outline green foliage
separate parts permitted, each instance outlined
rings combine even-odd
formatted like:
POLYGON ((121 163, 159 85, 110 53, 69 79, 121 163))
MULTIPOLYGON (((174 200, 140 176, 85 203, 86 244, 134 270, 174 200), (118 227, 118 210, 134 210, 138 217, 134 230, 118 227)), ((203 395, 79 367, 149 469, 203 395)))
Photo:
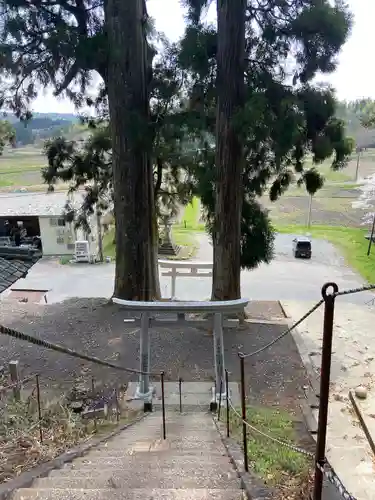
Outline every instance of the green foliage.
POLYGON ((3 88, 0 103, 12 109, 19 116, 23 118, 29 117, 28 104, 37 94, 38 85, 45 87, 52 83, 57 95, 65 93, 79 106, 87 101, 86 90, 91 81, 91 71, 96 70, 105 80, 106 74, 106 60, 107 52, 106 35, 104 29, 103 3, 96 0, 83 0, 73 4, 65 0, 56 1, 22 0, 5 0, 2 2, 1 21, 2 31, 0 37, 0 67, 13 77, 8 86, 3 88))
POLYGON ((109 208, 112 204, 113 195, 111 155, 111 142, 108 127, 101 127, 95 129, 91 136, 82 144, 76 141, 68 141, 61 137, 46 142, 45 151, 48 161, 48 166, 42 170, 43 179, 49 186, 49 191, 53 190, 53 186, 58 181, 69 183, 71 193, 84 187, 85 193, 82 205, 78 213, 73 214, 77 226, 82 226, 90 233, 87 217, 93 214, 96 206, 99 213, 109 208))
POLYGON ((345 122, 346 130, 349 135, 352 136, 358 149, 369 148, 375 146, 375 134, 373 125, 375 124, 375 101, 371 99, 361 99, 356 101, 346 102, 337 102, 336 116, 345 122))
MULTIPOLYGON (((179 206, 187 204, 192 198, 194 190, 194 182, 191 171, 195 153, 187 134, 184 124, 186 112, 180 106, 185 75, 177 63, 177 48, 164 40, 162 55, 157 58, 154 67, 153 78, 150 84, 150 121, 152 133, 152 158, 154 169, 154 186, 157 215, 176 215, 179 206)), ((107 122, 108 110, 105 99, 103 98, 100 117, 88 120, 92 131, 91 137, 84 142, 72 141, 60 137, 46 143, 45 150, 48 160, 48 168, 43 171, 43 177, 51 190, 58 181, 69 183, 73 191, 83 187, 86 193, 83 204, 76 220, 77 224, 87 226, 87 215, 92 214, 95 206, 100 202, 102 210, 112 207, 113 201, 112 166, 112 146, 107 122)))
POLYGON ((14 145, 15 143, 15 131, 13 127, 8 121, 4 120, 0 120, 0 156, 2 153, 4 148, 7 143, 14 145))

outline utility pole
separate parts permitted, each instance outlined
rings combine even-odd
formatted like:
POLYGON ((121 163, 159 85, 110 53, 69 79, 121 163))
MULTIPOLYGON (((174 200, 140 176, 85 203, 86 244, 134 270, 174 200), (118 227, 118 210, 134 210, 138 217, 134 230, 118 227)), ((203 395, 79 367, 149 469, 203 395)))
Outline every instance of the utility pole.
POLYGON ((360 162, 360 157, 361 151, 359 148, 358 153, 357 160, 356 171, 355 178, 355 182, 358 182, 358 178, 360 162))
POLYGON ((103 250, 103 243, 102 232, 101 221, 101 217, 97 204, 96 209, 96 217, 97 229, 98 247, 98 251, 99 261, 102 262, 104 261, 103 250))
POLYGON ((371 248, 373 240, 375 228, 375 214, 374 212, 372 227, 369 243, 367 254, 367 256, 369 256, 371 252, 371 248))
POLYGON ((311 193, 309 196, 309 205, 308 214, 307 227, 310 228, 311 226, 311 222, 312 208, 312 204, 313 196, 311 193))

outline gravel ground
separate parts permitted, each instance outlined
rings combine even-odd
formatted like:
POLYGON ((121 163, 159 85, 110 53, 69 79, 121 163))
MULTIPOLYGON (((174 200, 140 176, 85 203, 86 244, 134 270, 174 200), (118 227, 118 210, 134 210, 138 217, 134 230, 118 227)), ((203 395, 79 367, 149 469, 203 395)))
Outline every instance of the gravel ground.
MULTIPOLYGON (((124 311, 102 299, 79 299, 48 306, 17 304, 6 301, 0 302, 0 313, 1 323, 13 328, 36 336, 131 368, 139 368, 139 334, 136 328, 123 328, 124 311)), ((306 374, 292 336, 287 336, 271 348, 245 362, 250 397, 253 401, 295 407, 295 401, 301 394, 301 388, 306 382, 306 374)), ((163 328, 151 330, 151 370, 158 372, 164 369, 169 380, 176 380, 181 376, 185 381, 204 380, 213 380, 213 343, 211 334, 202 330, 188 328, 183 330, 163 328)), ((70 386, 73 380, 78 379, 89 382, 92 374, 99 381, 105 383, 114 378, 112 370, 85 362, 1 335, 0 340, 0 354, 3 364, 15 358, 19 360, 23 376, 39 371, 45 384, 61 387, 70 386)), ((264 324, 260 322, 235 330, 225 331, 226 362, 232 381, 240 378, 237 351, 250 352, 259 348, 280 334, 285 326, 264 324)), ((120 383, 136 379, 134 375, 116 372, 115 379, 120 383)))

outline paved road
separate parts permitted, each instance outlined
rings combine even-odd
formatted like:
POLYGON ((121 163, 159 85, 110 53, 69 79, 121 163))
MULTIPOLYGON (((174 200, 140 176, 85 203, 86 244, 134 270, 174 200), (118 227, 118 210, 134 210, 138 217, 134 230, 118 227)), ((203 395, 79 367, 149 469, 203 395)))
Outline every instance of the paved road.
MULTIPOLYGON (((318 300, 322 297, 320 291, 324 282, 335 281, 341 289, 357 287, 363 285, 363 279, 346 265, 345 261, 333 245, 324 240, 314 239, 312 243, 312 260, 295 259, 292 254, 292 241, 295 235, 277 234, 275 241, 275 258, 270 265, 262 265, 256 270, 242 272, 242 295, 254 300, 299 300, 303 301, 318 300)), ((208 261, 212 260, 212 248, 205 234, 199 235, 200 249, 196 259, 208 261)), ((355 303, 363 303, 375 297, 372 293, 364 292, 340 299, 355 303)), ((185 297, 192 286, 193 280, 188 279, 184 281, 177 281, 177 294, 185 297)), ((200 286, 209 295, 210 287, 208 282, 207 286, 202 284, 200 286)))
MULTIPOLYGON (((348 268, 342 258, 331 244, 321 240, 314 240, 312 244, 313 254, 311 262, 293 258, 291 250, 293 235, 282 235, 276 236, 276 257, 270 265, 261 265, 257 270, 242 272, 242 295, 252 300, 292 300, 315 301, 321 298, 320 291, 323 284, 328 281, 336 281, 340 289, 360 286, 363 282, 362 278, 348 268)), ((58 302, 74 297, 111 297, 113 290, 114 264, 63 266, 52 260, 44 259, 33 267, 26 279, 18 281, 17 286, 23 288, 36 288, 50 290, 47 296, 49 303, 58 302)), ((176 289, 178 299, 208 300, 211 293, 211 280, 207 278, 178 278, 176 289)), ((199 237, 200 247, 196 260, 212 261, 212 247, 207 236, 201 233, 199 237)), ((355 303, 363 303, 372 299, 374 295, 366 292, 339 299, 355 303)), ((170 278, 161 277, 161 289, 163 296, 170 296, 170 278)))

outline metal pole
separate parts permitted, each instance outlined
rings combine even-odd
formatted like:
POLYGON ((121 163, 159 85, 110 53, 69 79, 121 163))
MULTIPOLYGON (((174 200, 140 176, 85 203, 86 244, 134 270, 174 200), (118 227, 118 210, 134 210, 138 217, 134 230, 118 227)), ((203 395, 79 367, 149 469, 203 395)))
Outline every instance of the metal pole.
MULTIPOLYGON (((218 337, 219 323, 220 319, 218 315, 214 313, 213 324, 213 334, 214 354, 214 358, 215 380, 215 407, 217 403, 217 391, 220 383, 219 370, 219 366, 218 361, 220 364, 220 354, 218 354, 219 350, 218 343, 219 342, 218 337)), ((215 410, 217 409, 216 407, 215 410)))
POLYGON ((222 313, 215 313, 214 318, 214 334, 216 338, 216 374, 216 388, 222 387, 222 383, 225 378, 225 365, 224 346, 224 342, 222 320, 222 313))
POLYGON ((358 180, 359 167, 360 161, 360 156, 361 152, 360 151, 358 152, 357 161, 355 177, 355 182, 359 181, 358 180))
POLYGON ((222 397, 222 390, 223 382, 221 378, 220 383, 220 388, 219 399, 218 416, 218 420, 220 420, 221 407, 222 397))
MULTIPOLYGON (((92 378, 92 398, 94 401, 95 393, 95 380, 93 376, 92 378)), ((96 410, 97 409, 94 409, 94 424, 95 432, 97 429, 96 410)))
POLYGON ((311 221, 312 207, 312 203, 313 197, 310 193, 309 203, 308 216, 307 227, 310 228, 311 226, 311 221))
POLYGON ((182 378, 179 378, 179 399, 180 413, 182 413, 182 378))
POLYGON ((40 442, 43 443, 43 439, 42 422, 41 402, 40 394, 40 390, 39 375, 36 375, 36 386, 37 398, 38 412, 39 426, 40 438, 40 442))
POLYGON ((338 292, 338 287, 336 283, 326 283, 322 288, 322 296, 325 302, 323 332, 323 340, 321 364, 320 395, 319 415, 315 463, 316 461, 315 472, 313 500, 322 500, 323 477, 323 473, 317 465, 324 466, 325 458, 326 440, 328 413, 331 363, 334 314, 335 298, 334 294, 338 292), (327 295, 327 289, 333 288, 333 294, 327 295))
POLYGON ((226 411, 227 431, 227 436, 229 439, 230 435, 230 420, 229 401, 229 389, 228 376, 228 372, 229 371, 225 370, 226 390, 226 411))
POLYGON ((9 364, 9 369, 11 381, 13 386, 14 386, 13 390, 13 394, 14 398, 17 402, 21 400, 21 387, 19 383, 19 362, 17 361, 10 361, 9 364))
POLYGON ((367 256, 369 256, 370 255, 372 243, 374 235, 375 227, 375 212, 374 215, 373 220, 371 233, 370 237, 369 244, 367 252, 367 256))
POLYGON ((161 382, 162 402, 162 414, 163 434, 163 438, 165 441, 166 437, 166 429, 165 410, 165 400, 164 381, 164 372, 161 372, 161 382))
POLYGON ((242 354, 240 354, 240 360, 241 382, 241 394, 242 412, 242 416, 243 442, 244 464, 244 468, 247 473, 248 471, 248 465, 247 442, 247 427, 245 423, 246 419, 246 402, 245 381, 245 377, 244 358, 242 354))
POLYGON ((140 344, 140 370, 141 372, 139 382, 139 396, 144 399, 144 411, 147 412, 152 411, 152 396, 150 393, 149 377, 150 357, 149 330, 149 313, 145 312, 142 312, 141 317, 140 344))
POLYGON ((119 403, 118 394, 118 390, 116 387, 115 391, 116 405, 116 418, 117 422, 119 422, 120 416, 119 403))

